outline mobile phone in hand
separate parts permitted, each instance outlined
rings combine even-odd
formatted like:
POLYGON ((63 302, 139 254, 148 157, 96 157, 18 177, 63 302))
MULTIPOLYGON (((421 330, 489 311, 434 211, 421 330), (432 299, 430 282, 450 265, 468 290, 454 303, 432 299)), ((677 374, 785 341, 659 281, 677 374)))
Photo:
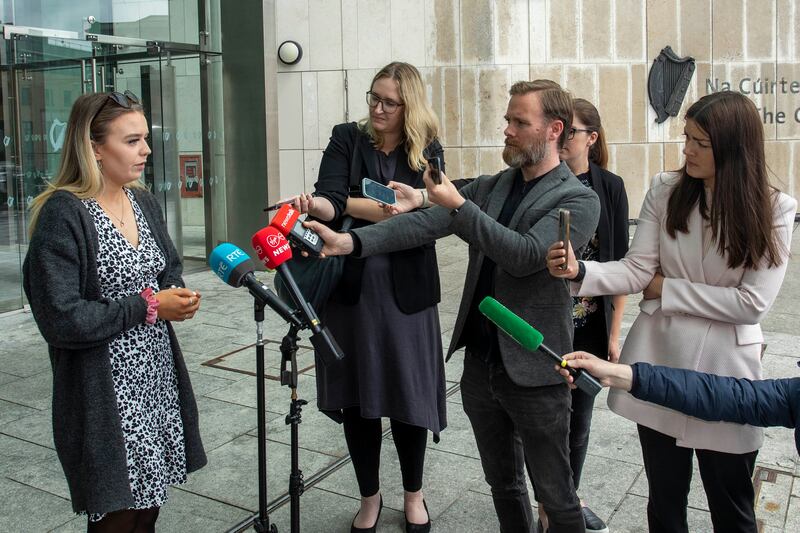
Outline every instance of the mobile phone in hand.
POLYGON ((362 178, 362 192, 363 196, 374 200, 380 203, 388 205, 392 205, 396 203, 396 194, 394 190, 388 187, 368 178, 362 178))
POLYGON ((441 184, 441 161, 439 157, 432 157, 427 160, 430 168, 430 177, 432 182, 437 185, 441 184))
MULTIPOLYGON (((562 242, 565 250, 568 250, 568 244, 570 240, 570 210, 562 208, 559 211, 559 221, 558 240, 562 242)), ((566 270, 568 266, 567 256, 565 258, 565 262, 560 267, 562 270, 566 270)))

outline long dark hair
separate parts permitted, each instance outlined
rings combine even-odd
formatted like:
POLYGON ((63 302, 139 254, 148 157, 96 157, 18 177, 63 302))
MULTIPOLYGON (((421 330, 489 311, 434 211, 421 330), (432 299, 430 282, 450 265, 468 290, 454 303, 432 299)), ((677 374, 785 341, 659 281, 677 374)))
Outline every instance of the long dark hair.
POLYGON ((608 150, 604 131, 598 111, 594 105, 585 99, 579 98, 573 98, 573 116, 578 119, 585 125, 587 129, 598 134, 596 141, 590 148, 589 153, 589 160, 605 170, 607 168, 608 158, 608 150))
POLYGON ((698 203, 702 217, 711 222, 712 234, 719 252, 726 255, 729 268, 742 267, 756 269, 764 257, 769 268, 781 264, 780 246, 773 227, 773 205, 777 192, 769 183, 765 161, 763 127, 756 108, 751 100, 737 92, 723 91, 704 96, 688 109, 685 119, 691 119, 709 136, 713 152, 715 171, 712 206, 707 206, 703 181, 688 176, 685 164, 680 170, 680 180, 670 195, 667 211, 666 230, 673 239, 678 231, 688 234, 688 218, 698 203))

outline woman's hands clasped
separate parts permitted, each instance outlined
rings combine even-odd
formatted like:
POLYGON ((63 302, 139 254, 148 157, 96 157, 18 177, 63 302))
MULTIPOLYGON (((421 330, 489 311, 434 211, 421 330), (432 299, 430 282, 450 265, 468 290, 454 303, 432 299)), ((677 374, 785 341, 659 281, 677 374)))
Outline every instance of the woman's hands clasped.
POLYGON ((193 318, 200 305, 201 293, 185 288, 171 288, 159 291, 155 296, 159 303, 157 312, 160 319, 171 321, 182 321, 193 318))

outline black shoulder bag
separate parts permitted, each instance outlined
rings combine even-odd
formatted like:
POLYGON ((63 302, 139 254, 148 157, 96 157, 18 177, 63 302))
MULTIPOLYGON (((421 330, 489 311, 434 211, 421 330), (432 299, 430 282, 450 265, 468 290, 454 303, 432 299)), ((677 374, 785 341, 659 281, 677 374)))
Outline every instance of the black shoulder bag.
MULTIPOLYGON (((306 257, 297 252, 287 265, 302 294, 320 316, 330 296, 341 280, 346 256, 335 256, 322 259, 310 256, 306 257)), ((350 168, 348 191, 352 192, 358 185, 358 176, 360 167, 359 150, 359 139, 357 134, 355 140, 350 168)), ((278 295, 287 303, 293 302, 291 294, 286 287, 279 271, 275 277, 275 285, 278 295)), ((352 218, 346 215, 342 220, 340 232, 346 232, 352 224, 352 218)))

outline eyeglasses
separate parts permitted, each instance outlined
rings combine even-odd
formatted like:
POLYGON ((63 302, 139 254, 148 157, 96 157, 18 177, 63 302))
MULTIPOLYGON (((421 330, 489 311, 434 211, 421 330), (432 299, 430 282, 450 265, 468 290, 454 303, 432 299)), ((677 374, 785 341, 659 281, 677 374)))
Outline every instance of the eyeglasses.
POLYGON ((567 132, 567 138, 568 140, 572 140, 577 132, 580 132, 591 133, 595 130, 590 129, 570 128, 567 132))
POLYGON ((380 97, 371 91, 366 91, 366 102, 370 108, 375 108, 378 104, 382 105, 384 112, 391 114, 395 112, 397 108, 404 105, 403 103, 399 103, 389 99, 384 99, 380 97))

